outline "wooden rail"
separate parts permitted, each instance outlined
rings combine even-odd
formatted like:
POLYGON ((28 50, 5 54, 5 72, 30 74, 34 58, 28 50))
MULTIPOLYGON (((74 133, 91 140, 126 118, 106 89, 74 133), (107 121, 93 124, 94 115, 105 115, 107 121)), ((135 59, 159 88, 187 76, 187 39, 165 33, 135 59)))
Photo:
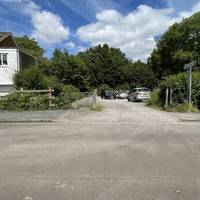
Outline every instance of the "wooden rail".
POLYGON ((54 89, 49 88, 45 90, 25 90, 22 88, 19 89, 21 90, 16 90, 15 93, 20 93, 22 95, 25 93, 48 93, 49 108, 54 106, 56 105, 52 104, 52 100, 55 98, 52 94, 53 91, 54 93, 54 89))

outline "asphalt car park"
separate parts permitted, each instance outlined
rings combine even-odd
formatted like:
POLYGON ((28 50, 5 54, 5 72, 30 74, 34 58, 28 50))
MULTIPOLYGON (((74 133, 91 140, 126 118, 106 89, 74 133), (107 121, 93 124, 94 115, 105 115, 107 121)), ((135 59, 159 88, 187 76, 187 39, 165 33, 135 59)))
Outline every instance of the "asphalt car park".
POLYGON ((135 199, 139 200, 154 199, 170 200, 174 199, 181 200, 195 200, 200 199, 200 123, 192 121, 181 121, 179 114, 156 111, 150 108, 146 107, 144 103, 128 102, 127 99, 110 101, 104 100, 99 100, 103 107, 102 112, 97 112, 86 110, 70 110, 63 113, 61 117, 56 121, 51 123, 0 123, 0 199, 5 200, 9 200, 13 199, 18 200, 76 200, 131 200, 135 199))

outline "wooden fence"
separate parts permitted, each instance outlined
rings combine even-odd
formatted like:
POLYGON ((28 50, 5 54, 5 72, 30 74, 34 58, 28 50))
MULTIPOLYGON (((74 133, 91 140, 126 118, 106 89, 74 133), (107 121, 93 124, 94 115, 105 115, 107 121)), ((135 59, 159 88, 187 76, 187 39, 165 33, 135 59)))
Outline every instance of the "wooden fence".
POLYGON ((52 100, 55 99, 55 98, 52 93, 54 92, 54 89, 49 88, 46 90, 25 90, 22 88, 19 89, 21 90, 16 90, 15 93, 20 93, 22 95, 25 93, 47 93, 48 95, 48 101, 49 109, 54 106, 56 105, 54 104, 52 104, 52 100))
MULTIPOLYGON (((96 104, 97 91, 95 89, 94 92, 90 92, 76 93, 61 93, 60 96, 61 99, 73 99, 77 105, 78 108, 80 103, 80 107, 81 105, 92 104, 96 104)), ((18 93, 22 95, 25 93, 47 93, 48 95, 48 101, 49 109, 54 106, 56 105, 52 103, 52 100, 56 98, 53 95, 54 89, 49 88, 46 90, 25 90, 22 88, 19 89, 21 90, 17 90, 13 92, 18 93)))

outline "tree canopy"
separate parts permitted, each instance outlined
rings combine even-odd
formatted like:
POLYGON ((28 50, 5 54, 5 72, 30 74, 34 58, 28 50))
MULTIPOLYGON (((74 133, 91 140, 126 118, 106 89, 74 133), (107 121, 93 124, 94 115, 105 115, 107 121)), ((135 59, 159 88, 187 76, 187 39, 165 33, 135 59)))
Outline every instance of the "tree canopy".
POLYGON ((158 78, 160 78, 167 75, 174 74, 178 73, 183 71, 183 65, 190 61, 194 59, 198 59, 200 56, 200 22, 199 24, 200 18, 200 12, 193 15, 192 17, 185 19, 181 23, 176 23, 172 26, 169 29, 158 41, 156 49, 154 49, 149 59, 148 58, 148 63, 158 78))
POLYGON ((60 87, 64 85, 73 85, 82 91, 86 91, 95 88, 100 88, 106 85, 106 87, 116 89, 129 89, 132 87, 140 86, 144 86, 152 88, 156 85, 157 81, 151 69, 148 65, 140 61, 133 63, 131 60, 127 59, 120 49, 110 47, 106 44, 102 45, 99 45, 93 48, 90 48, 84 52, 80 53, 77 55, 71 55, 65 50, 55 49, 51 58, 49 59, 41 59, 37 65, 21 71, 17 73, 14 80, 15 80, 16 87, 24 87, 28 89, 38 88, 42 88, 50 86, 53 87, 60 87))
POLYGON ((34 38, 29 38, 28 36, 25 36, 21 37, 15 37, 15 39, 19 47, 26 52, 38 59, 41 59, 42 58, 44 53, 44 49, 39 46, 37 42, 36 42, 34 38))
POLYGON ((102 46, 100 45, 93 48, 89 48, 88 50, 84 52, 79 54, 77 57, 82 59, 86 65, 88 69, 88 72, 89 84, 94 87, 97 87, 102 84, 106 84, 112 87, 116 87, 117 85, 122 83, 125 81, 123 75, 123 70, 124 66, 129 64, 129 61, 125 56, 120 50, 115 48, 110 48, 106 43, 102 46))

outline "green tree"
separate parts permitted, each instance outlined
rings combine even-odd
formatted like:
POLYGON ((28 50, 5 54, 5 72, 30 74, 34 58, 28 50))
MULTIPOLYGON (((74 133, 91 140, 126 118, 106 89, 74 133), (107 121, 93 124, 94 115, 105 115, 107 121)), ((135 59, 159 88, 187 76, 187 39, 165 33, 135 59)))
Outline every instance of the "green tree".
POLYGON ((89 71, 89 83, 91 87, 97 87, 103 84, 106 84, 113 88, 120 84, 124 82, 123 71, 123 67, 129 63, 129 61, 125 56, 120 50, 121 49, 111 48, 106 44, 102 45, 99 45, 93 48, 89 48, 86 52, 80 53, 78 56, 85 62, 88 67, 89 71))
POLYGON ((69 55, 67 51, 66 50, 62 51, 58 49, 55 49, 53 56, 51 60, 52 70, 52 75, 56 76, 61 83, 69 85, 73 85, 77 87, 82 91, 86 90, 88 87, 88 77, 87 79, 88 74, 88 70, 84 62, 77 56, 69 55))
POLYGON ((125 66, 124 70, 124 74, 125 80, 129 83, 130 87, 147 87, 152 88, 156 86, 157 84, 157 80, 155 76, 150 67, 146 64, 140 61, 136 61, 138 62, 130 63, 129 65, 125 66))
MULTIPOLYGON (((182 73, 177 74, 168 76, 160 82, 159 86, 160 90, 160 99, 163 105, 164 105, 165 101, 166 90, 167 88, 171 88, 173 91, 172 95, 172 99, 173 103, 177 104, 178 103, 184 103, 184 102, 187 98, 187 93, 188 77, 187 73, 182 72, 182 73)), ((192 85, 192 100, 193 104, 199 108, 200 108, 200 72, 193 72, 192 74, 193 78, 192 85)))
POLYGON ((51 87, 51 82, 49 78, 43 74, 41 69, 37 66, 32 66, 16 73, 14 77, 14 79, 15 87, 19 89, 21 87, 23 87, 25 89, 47 89, 50 85, 51 87))
POLYGON ((39 46, 37 42, 36 42, 34 38, 29 38, 28 36, 24 36, 22 37, 15 37, 15 39, 17 43, 20 48, 21 49, 27 53, 28 53, 38 59, 41 59, 42 58, 44 53, 44 49, 39 46))
POLYGON ((167 75, 179 73, 179 72, 183 71, 183 65, 190 61, 194 59, 198 59, 200 56, 200 22, 199 24, 200 18, 200 13, 195 13, 192 17, 185 19, 181 23, 176 23, 172 26, 169 29, 159 40, 156 47, 148 60, 148 63, 158 78, 162 78, 162 77, 167 75))

